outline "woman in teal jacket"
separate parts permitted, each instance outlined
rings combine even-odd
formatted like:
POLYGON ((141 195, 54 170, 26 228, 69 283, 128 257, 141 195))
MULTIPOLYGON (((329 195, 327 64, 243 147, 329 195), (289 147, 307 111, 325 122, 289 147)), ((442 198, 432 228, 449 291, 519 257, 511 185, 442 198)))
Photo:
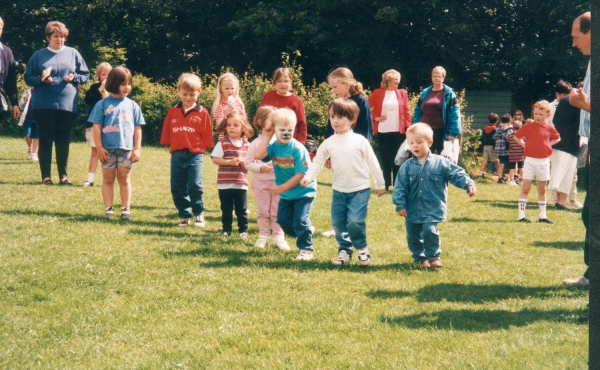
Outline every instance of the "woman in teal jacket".
POLYGON ((460 135, 462 130, 462 123, 459 103, 453 89, 443 83, 446 75, 446 71, 443 67, 437 66, 432 71, 432 81, 433 85, 421 91, 420 97, 414 111, 413 119, 413 123, 422 122, 429 124, 432 128, 434 133, 433 144, 431 147, 431 152, 439 154, 443 151, 443 141, 452 141, 460 135))

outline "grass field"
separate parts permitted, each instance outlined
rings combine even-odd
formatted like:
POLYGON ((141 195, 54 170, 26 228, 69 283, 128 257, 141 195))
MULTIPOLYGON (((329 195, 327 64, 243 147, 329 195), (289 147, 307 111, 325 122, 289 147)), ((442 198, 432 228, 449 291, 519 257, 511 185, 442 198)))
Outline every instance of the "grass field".
MULTIPOLYGON (((216 184, 216 167, 205 159, 204 176, 207 228, 177 228, 178 218, 169 193, 169 151, 161 148, 143 148, 141 162, 133 167, 132 223, 104 220, 99 174, 94 188, 83 188, 90 149, 83 143, 72 144, 69 174, 76 187, 41 186, 38 165, 26 160, 26 147, 21 139, 0 138, 0 369, 190 369, 273 368, 342 369, 347 368, 446 369, 587 369, 588 326, 577 322, 587 303, 587 290, 563 288, 562 279, 580 276, 584 269, 582 251, 584 230, 579 212, 547 211, 555 225, 516 223, 518 188, 477 181, 477 195, 470 199, 462 190, 450 188, 448 221, 440 225, 444 267, 436 272, 414 268, 406 243, 403 219, 395 214, 390 194, 371 198, 368 222, 368 239, 373 261, 371 267, 333 267, 330 262, 337 252, 336 242, 317 233, 329 229, 330 172, 323 170, 311 218, 317 229, 314 261, 295 262, 296 251, 284 253, 271 246, 262 250, 252 247, 257 234, 251 191, 248 196, 251 209, 250 239, 246 244, 235 237, 225 239, 208 230, 221 227, 216 184)), ((536 219, 537 207, 529 206, 528 217, 536 219)), ((57 181, 56 168, 53 162, 53 181, 57 181)), ((535 194, 530 195, 530 204, 535 204, 535 194)))

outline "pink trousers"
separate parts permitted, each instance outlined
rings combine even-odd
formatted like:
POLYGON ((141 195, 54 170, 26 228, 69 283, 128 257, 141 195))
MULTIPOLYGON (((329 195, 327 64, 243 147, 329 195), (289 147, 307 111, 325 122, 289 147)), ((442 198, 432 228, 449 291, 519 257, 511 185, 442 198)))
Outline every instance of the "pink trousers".
POLYGON ((268 188, 275 185, 275 180, 269 180, 267 181, 252 179, 252 188, 254 197, 254 201, 257 208, 257 222, 259 229, 259 234, 262 235, 269 236, 271 227, 273 231, 273 236, 284 235, 283 231, 277 222, 277 216, 279 196, 272 196, 268 188))

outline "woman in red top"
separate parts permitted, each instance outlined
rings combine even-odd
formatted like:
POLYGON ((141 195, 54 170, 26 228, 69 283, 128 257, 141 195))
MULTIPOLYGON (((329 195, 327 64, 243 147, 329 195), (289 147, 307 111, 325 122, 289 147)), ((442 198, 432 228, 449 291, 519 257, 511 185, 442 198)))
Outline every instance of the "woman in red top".
POLYGON ((399 148, 405 140, 405 132, 411 123, 407 93, 405 89, 397 89, 401 79, 401 74, 397 71, 392 69, 387 71, 382 75, 381 88, 374 90, 368 99, 372 109, 373 130, 377 135, 378 144, 386 189, 393 185, 393 182, 397 175, 399 167, 394 164, 394 158, 399 148))
POLYGON ((294 111, 297 119, 297 123, 294 132, 293 137, 298 141, 304 145, 306 141, 307 133, 307 126, 304 108, 301 100, 298 96, 291 92, 292 82, 292 76, 288 68, 281 67, 275 70, 272 80, 272 83, 275 89, 267 92, 263 96, 259 105, 260 106, 266 105, 278 108, 288 108, 294 111))

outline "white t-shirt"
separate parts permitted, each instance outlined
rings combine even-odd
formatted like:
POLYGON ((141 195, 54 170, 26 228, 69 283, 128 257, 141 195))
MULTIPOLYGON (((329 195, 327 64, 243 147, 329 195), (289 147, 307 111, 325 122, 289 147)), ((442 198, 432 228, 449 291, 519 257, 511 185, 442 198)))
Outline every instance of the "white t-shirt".
POLYGON ((550 115, 547 121, 550 125, 554 126, 553 123, 553 118, 557 107, 559 103, 559 101, 555 99, 554 101, 550 103, 550 115))
POLYGON ((389 132, 399 132, 399 103, 395 91, 386 90, 384 99, 382 105, 382 111, 381 115, 386 117, 386 121, 380 121, 378 127, 378 132, 384 133, 389 132))
POLYGON ((324 141, 319 147, 311 165, 303 178, 313 181, 321 170, 326 160, 330 159, 333 172, 332 188, 338 192, 347 193, 357 192, 371 187, 370 174, 375 179, 376 189, 385 189, 385 183, 381 169, 376 156, 371 146, 365 137, 351 131, 345 134, 335 134, 324 141))

